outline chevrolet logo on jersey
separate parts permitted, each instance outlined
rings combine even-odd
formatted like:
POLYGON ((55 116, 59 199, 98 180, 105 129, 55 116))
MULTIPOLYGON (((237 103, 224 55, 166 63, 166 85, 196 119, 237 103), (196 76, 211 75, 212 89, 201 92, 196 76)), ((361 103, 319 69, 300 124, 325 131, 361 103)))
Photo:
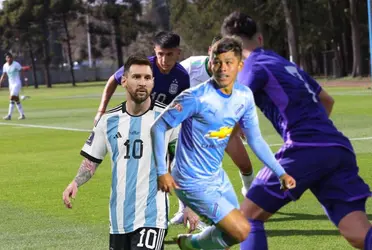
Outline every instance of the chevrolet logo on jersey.
POLYGON ((226 138, 229 137, 232 132, 233 129, 234 128, 225 126, 226 127, 221 127, 219 130, 215 131, 209 131, 209 132, 205 137, 213 139, 216 139, 221 140, 226 138))

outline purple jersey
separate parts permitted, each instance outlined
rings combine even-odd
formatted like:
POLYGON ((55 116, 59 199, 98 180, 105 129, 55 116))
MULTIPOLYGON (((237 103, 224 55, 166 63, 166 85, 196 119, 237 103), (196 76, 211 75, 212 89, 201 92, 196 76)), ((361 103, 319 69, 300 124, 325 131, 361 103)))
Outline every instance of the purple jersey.
POLYGON ((340 132, 337 129, 327 115, 324 108, 319 100, 318 95, 322 90, 319 84, 305 72, 284 58, 273 52, 258 48, 253 51, 245 61, 244 67, 238 77, 238 82, 250 87, 254 94, 256 104, 267 118, 270 120, 276 130, 281 136, 287 145, 310 146, 343 146, 353 151, 350 141, 340 132))
MULTIPOLYGON (((175 65, 168 74, 161 73, 156 63, 156 57, 154 56, 148 57, 148 58, 152 65, 153 69, 154 83, 154 87, 151 95, 153 100, 163 103, 167 105, 171 103, 175 97, 179 94, 184 90, 190 88, 190 79, 188 74, 181 64, 177 63, 175 65)), ((121 82, 121 78, 124 72, 124 66, 123 66, 115 72, 114 77, 118 84, 122 83, 121 82)))

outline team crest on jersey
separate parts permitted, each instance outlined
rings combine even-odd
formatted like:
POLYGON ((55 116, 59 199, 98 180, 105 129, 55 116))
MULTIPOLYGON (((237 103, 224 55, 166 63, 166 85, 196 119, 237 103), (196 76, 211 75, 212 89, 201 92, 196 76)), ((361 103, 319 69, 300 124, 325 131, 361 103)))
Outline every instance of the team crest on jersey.
POLYGON ((91 146, 94 139, 95 134, 94 131, 92 131, 86 142, 87 145, 91 146))
POLYGON ((171 83, 169 89, 169 93, 173 95, 177 94, 179 86, 178 83, 177 79, 174 79, 171 83))
POLYGON ((183 109, 182 105, 179 103, 174 102, 171 106, 172 109, 175 109, 179 112, 181 112, 183 109))

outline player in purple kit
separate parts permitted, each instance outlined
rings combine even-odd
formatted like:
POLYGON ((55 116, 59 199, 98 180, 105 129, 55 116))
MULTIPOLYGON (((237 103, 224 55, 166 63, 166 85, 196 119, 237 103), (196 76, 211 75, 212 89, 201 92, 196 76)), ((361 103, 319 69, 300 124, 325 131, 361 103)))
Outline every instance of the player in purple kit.
POLYGON ((365 211, 366 199, 372 195, 369 187, 358 174, 358 168, 354 151, 349 139, 340 133, 329 118, 333 107, 334 101, 320 85, 306 73, 295 65, 273 52, 262 49, 263 39, 255 22, 249 16, 239 12, 234 12, 224 19, 221 29, 222 35, 237 35, 243 39, 245 63, 244 67, 239 76, 238 81, 247 86, 253 91, 256 104, 281 136, 285 142, 276 157, 287 172, 297 180, 296 188, 283 193, 280 189, 280 184, 276 179, 274 175, 266 166, 259 172, 240 208, 251 223, 251 232, 246 241, 241 244, 241 249, 248 250, 268 249, 266 236, 263 223, 282 207, 293 200, 297 200, 308 189, 315 195, 324 208, 330 220, 336 225, 343 236, 353 247, 361 249, 372 249, 372 228, 365 211))
MULTIPOLYGON (((166 31, 162 31, 157 33, 153 41, 154 45, 155 56, 148 57, 153 67, 154 85, 152 92, 151 97, 157 101, 167 105, 180 93, 184 90, 190 88, 190 81, 189 76, 185 69, 177 62, 180 54, 180 36, 175 33, 166 31)), ((122 76, 124 71, 124 65, 114 73, 109 79, 102 95, 101 101, 95 120, 96 121, 105 113, 108 103, 116 89, 117 86, 120 85, 122 76)))

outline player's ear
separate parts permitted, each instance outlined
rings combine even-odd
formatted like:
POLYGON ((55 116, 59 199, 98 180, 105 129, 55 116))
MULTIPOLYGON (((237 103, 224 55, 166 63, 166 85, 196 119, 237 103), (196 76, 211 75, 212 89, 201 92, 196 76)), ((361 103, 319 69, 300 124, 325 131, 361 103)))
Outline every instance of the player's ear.
POLYGON ((241 59, 238 65, 238 70, 239 72, 243 69, 244 65, 244 61, 242 60, 241 59))
POLYGON ((125 73, 122 77, 121 82, 122 87, 124 87, 125 88, 127 84, 127 80, 128 80, 126 75, 125 73))

